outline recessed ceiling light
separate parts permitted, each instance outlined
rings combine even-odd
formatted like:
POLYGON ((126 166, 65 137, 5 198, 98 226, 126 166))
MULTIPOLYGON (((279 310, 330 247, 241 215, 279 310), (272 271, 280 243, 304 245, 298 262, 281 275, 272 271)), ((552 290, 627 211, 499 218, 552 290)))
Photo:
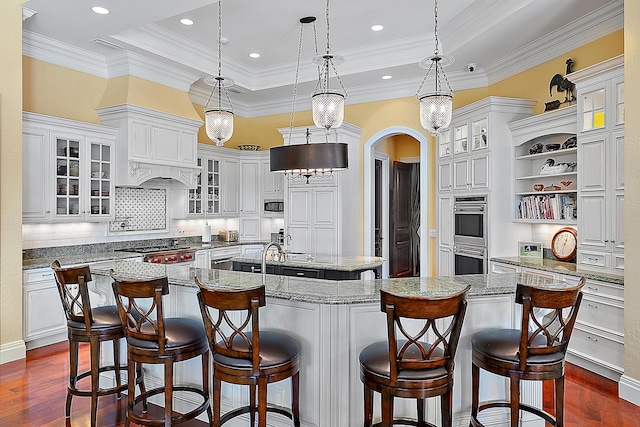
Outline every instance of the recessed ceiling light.
POLYGON ((194 21, 188 18, 182 18, 181 20, 180 18, 180 23, 187 26, 190 26, 194 24, 194 21))
POLYGON ((249 53, 249 57, 254 58, 259 58, 261 55, 259 53, 255 53, 255 52, 253 53, 249 53))
POLYGON ((384 75, 380 77, 382 78, 380 79, 387 80, 392 79, 392 76, 390 75, 384 75))
POLYGON ((109 10, 103 7, 95 6, 93 8, 92 6, 92 11, 98 14, 105 15, 109 14, 110 12, 109 10))
POLYGON ((371 30, 376 32, 379 31, 383 30, 384 27, 381 25, 378 24, 371 26, 371 30))

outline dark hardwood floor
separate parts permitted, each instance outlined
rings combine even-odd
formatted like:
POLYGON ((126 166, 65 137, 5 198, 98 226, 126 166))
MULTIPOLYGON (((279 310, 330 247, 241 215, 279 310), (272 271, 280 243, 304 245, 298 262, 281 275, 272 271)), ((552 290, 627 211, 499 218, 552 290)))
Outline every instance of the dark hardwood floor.
MULTIPOLYGON (((69 426, 76 427, 89 425, 89 398, 76 397, 73 401, 71 418, 68 423, 64 416, 64 410, 68 369, 68 355, 67 342, 27 351, 27 359, 0 365, 0 426, 23 427, 50 427, 69 426)), ((613 382, 572 365, 568 364, 566 371, 565 399, 566 427, 593 427, 597 426, 634 427, 640 426, 640 408, 630 403, 618 398, 617 385, 613 382)), ((117 400, 115 396, 106 396, 99 399, 98 412, 98 426, 120 426, 124 425, 125 398, 117 400)), ((544 403, 547 408, 553 403, 552 389, 545 383, 544 390, 544 403)), ((207 424, 198 421, 181 424, 186 427, 201 427, 207 424)), ((88 349, 83 345, 81 362, 88 360, 88 349)))

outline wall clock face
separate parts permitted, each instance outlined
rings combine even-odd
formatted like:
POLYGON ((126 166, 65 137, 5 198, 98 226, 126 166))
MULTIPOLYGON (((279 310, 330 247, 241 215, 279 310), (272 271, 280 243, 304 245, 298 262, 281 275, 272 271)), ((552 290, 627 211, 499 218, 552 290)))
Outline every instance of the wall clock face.
POLYGON ((576 230, 570 227, 565 227, 556 232, 552 239, 551 248, 553 253, 556 258, 562 261, 570 261, 575 258, 577 250, 577 234, 576 230))

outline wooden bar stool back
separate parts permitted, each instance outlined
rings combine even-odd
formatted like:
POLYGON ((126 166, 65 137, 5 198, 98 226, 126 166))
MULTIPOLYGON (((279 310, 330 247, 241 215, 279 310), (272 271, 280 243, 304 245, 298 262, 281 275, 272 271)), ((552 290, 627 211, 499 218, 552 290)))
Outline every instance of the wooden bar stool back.
POLYGON ((120 316, 126 334, 129 378, 133 378, 133 366, 143 364, 162 364, 164 369, 164 385, 150 390, 141 389, 139 396, 134 396, 135 386, 130 380, 128 384, 128 399, 125 426, 129 426, 130 422, 146 426, 170 426, 195 418, 206 410, 211 423, 211 412, 209 394, 209 347, 206 333, 201 320, 186 318, 165 318, 162 296, 169 294, 168 281, 166 277, 148 280, 127 280, 116 277, 112 270, 113 288, 120 316), (202 389, 195 386, 174 385, 173 372, 173 363, 191 359, 201 355, 202 373, 202 389), (203 400, 197 407, 184 414, 179 414, 173 411, 173 395, 175 391, 186 392, 200 396, 203 400), (147 399, 152 396, 164 393, 164 417, 159 419, 151 418, 147 413, 147 399), (138 406, 142 401, 142 411, 138 406))
POLYGON ((522 317, 520 329, 505 329, 482 331, 472 337, 472 409, 470 426, 484 426, 478 419, 478 413, 486 409, 498 407, 510 408, 510 426, 514 427, 518 426, 520 410, 537 415, 552 425, 559 427, 564 426, 564 366, 565 356, 582 298, 581 289, 585 282, 584 276, 575 287, 565 286, 544 288, 517 284, 515 303, 522 304, 522 317), (555 417, 541 409, 520 402, 520 380, 539 381, 554 380, 555 392, 555 417), (479 369, 510 378, 509 401, 495 401, 479 403, 479 369))
POLYGON ((86 265, 75 267, 61 267, 59 260, 54 260, 51 264, 67 322, 69 349, 69 382, 67 388, 67 393, 65 414, 68 419, 70 415, 72 397, 77 396, 91 397, 91 426, 95 426, 97 417, 97 399, 101 396, 117 393, 119 399, 122 391, 126 389, 126 385, 121 384, 120 370, 127 366, 120 366, 119 353, 119 340, 125 336, 116 306, 91 307, 87 285, 92 280, 90 268, 86 265), (89 343, 90 349, 90 370, 78 374, 78 350, 80 342, 89 343), (113 345, 113 352, 114 364, 109 366, 100 366, 100 350, 101 342, 111 341, 113 345), (100 387, 99 378, 101 372, 114 371, 116 386, 105 388, 100 387), (91 389, 78 389, 78 381, 90 376, 91 389))
POLYGON ((373 420, 373 391, 381 393, 382 407, 382 422, 376 425, 389 427, 395 424, 427 426, 424 415, 424 399, 440 395, 442 426, 452 426, 452 399, 454 360, 466 309, 466 294, 470 288, 468 285, 465 289, 445 297, 400 296, 381 289, 381 311, 386 312, 388 340, 370 344, 359 353, 360 377, 364 385, 364 427, 371 427, 373 420), (418 420, 393 419, 394 397, 413 398, 417 400, 417 410, 418 420), (418 320, 419 326, 411 322, 418 320))
POLYGON ((214 382, 213 397, 213 426, 218 427, 236 416, 250 412, 250 425, 254 426, 256 406, 256 385, 257 395, 258 426, 265 427, 267 411, 282 414, 293 420, 295 426, 300 426, 299 403, 299 361, 300 347, 297 341, 282 332, 259 330, 259 308, 266 305, 264 285, 250 289, 238 290, 224 290, 207 288, 196 277, 195 281, 199 288, 198 297, 202 315, 213 355, 213 378, 214 382), (220 394, 222 381, 233 384, 248 385, 250 390, 250 402, 247 406, 230 411, 221 417, 220 394), (267 385, 291 377, 292 397, 291 410, 275 405, 267 404, 267 385))

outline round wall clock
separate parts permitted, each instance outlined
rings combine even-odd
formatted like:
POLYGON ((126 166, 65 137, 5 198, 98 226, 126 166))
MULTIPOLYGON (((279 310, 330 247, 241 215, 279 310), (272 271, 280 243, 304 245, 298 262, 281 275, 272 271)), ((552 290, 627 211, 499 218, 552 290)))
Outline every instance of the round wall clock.
POLYGON ((552 238, 551 247, 553 255, 559 260, 564 261, 571 261, 576 257, 577 247, 577 233, 575 229, 570 227, 565 227, 557 231, 552 238))

